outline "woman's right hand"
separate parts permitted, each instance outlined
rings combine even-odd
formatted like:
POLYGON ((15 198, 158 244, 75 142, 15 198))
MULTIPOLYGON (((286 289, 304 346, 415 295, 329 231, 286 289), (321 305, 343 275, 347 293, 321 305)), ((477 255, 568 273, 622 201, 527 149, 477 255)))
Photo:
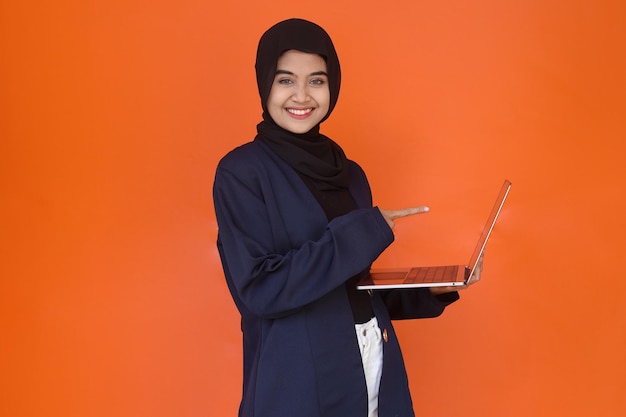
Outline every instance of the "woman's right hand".
POLYGON ((417 206, 414 207, 396 210, 389 210, 379 209, 381 213, 385 219, 390 228, 394 227, 396 219, 400 218, 429 212, 429 207, 425 206, 417 206))

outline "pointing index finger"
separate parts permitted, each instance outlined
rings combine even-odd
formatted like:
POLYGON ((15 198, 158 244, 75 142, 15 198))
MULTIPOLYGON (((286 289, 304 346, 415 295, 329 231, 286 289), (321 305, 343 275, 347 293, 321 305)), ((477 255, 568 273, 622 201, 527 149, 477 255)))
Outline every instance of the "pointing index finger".
POLYGON ((413 207, 397 210, 395 210, 391 211, 391 216, 394 220, 395 219, 403 217, 411 216, 416 214, 420 214, 429 212, 429 207, 427 206, 415 206, 417 207, 413 207))

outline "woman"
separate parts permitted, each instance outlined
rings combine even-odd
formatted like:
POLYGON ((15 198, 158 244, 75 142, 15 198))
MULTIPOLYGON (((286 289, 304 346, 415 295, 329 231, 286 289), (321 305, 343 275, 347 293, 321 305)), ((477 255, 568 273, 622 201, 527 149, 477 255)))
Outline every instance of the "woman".
POLYGON ((244 361, 243 396, 239 412, 242 417, 384 417, 414 416, 404 363, 391 320, 437 316, 459 296, 449 288, 434 294, 427 289, 368 293, 356 290, 355 283, 368 271, 371 264, 394 239, 392 229, 395 218, 427 211, 426 206, 389 212, 372 206, 372 197, 365 174, 357 164, 347 159, 340 146, 319 132, 320 124, 329 117, 337 101, 341 76, 339 62, 331 39, 321 27, 299 18, 277 23, 263 35, 259 43, 256 61, 257 82, 263 110, 263 121, 257 126, 257 138, 227 154, 218 165, 214 186, 214 199, 219 228, 218 246, 228 286, 242 318, 244 361))

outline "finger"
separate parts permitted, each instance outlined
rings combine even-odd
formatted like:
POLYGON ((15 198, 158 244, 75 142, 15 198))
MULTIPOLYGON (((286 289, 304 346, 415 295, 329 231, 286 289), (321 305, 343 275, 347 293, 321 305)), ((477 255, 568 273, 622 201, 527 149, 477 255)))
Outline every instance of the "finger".
POLYGON ((396 219, 400 218, 429 212, 429 206, 419 206, 397 210, 392 210, 388 212, 391 219, 395 220, 396 219))
POLYGON ((477 269, 472 275, 468 281, 467 284, 467 286, 469 286, 476 283, 480 281, 481 277, 479 276, 481 275, 480 270, 477 269))

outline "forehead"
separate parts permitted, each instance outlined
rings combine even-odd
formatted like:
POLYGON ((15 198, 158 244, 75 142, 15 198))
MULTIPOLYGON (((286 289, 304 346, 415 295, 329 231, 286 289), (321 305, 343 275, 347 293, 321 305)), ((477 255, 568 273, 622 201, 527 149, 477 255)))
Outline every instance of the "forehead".
POLYGON ((298 70, 306 72, 326 71, 326 62, 322 56, 315 54, 294 50, 288 50, 280 56, 277 62, 277 70, 288 70, 295 73, 298 70))

